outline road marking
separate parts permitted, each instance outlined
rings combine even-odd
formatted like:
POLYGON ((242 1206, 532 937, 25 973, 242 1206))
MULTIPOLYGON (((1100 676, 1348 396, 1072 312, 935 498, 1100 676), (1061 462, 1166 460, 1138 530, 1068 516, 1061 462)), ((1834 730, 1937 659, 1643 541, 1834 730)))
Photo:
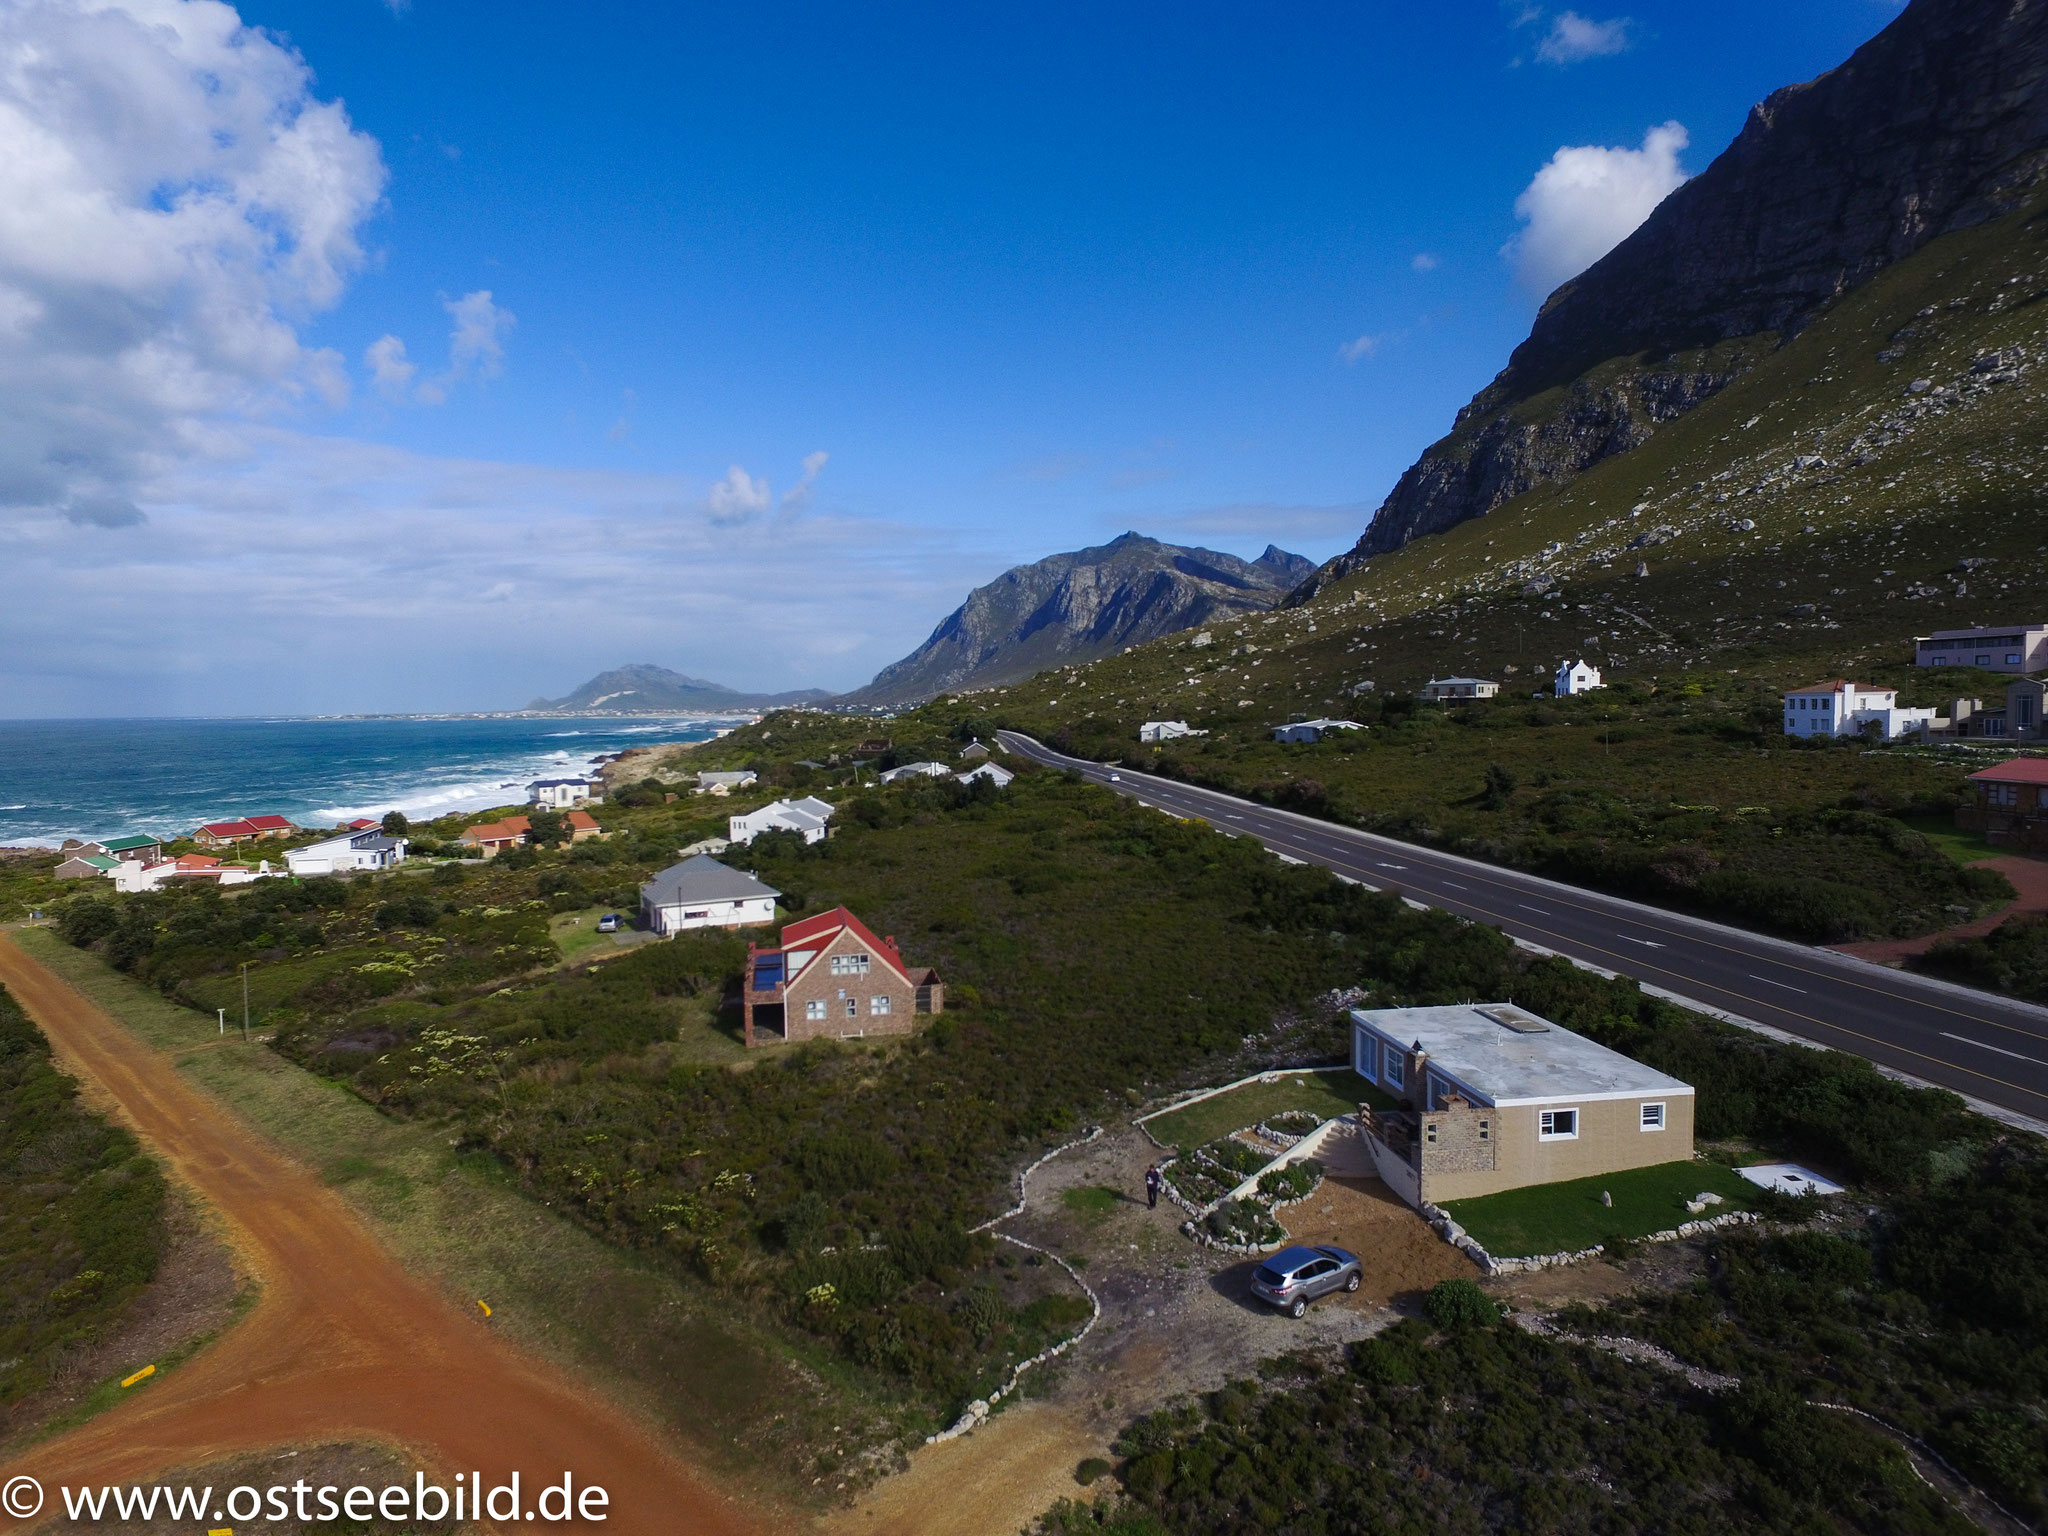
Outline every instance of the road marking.
POLYGON ((1462 890, 1466 890, 1470 888, 1456 882, 1446 880, 1441 883, 1451 888, 1462 890))
POLYGON ((1615 937, 1621 940, 1652 948, 1661 948, 1666 947, 1662 943, 1639 938, 1624 934, 1616 934, 1615 937))
POLYGON ((1549 916, 1547 909, 1530 905, 1525 903, 1517 903, 1522 909, 1538 913, 1542 915, 1549 916))
POLYGON ((1750 978, 1806 996, 1807 989, 1800 988, 1754 973, 1748 973, 1750 978))
POLYGON ((1407 870, 1408 866, 1378 861, 1381 868, 1395 870, 1403 871, 1407 870))
POLYGON ((2026 1055, 1964 1036, 1942 1030, 1943 1037, 2016 1059, 2022 1060, 2041 1065, 2048 1066, 2048 1062, 2040 1058, 2026 1055))

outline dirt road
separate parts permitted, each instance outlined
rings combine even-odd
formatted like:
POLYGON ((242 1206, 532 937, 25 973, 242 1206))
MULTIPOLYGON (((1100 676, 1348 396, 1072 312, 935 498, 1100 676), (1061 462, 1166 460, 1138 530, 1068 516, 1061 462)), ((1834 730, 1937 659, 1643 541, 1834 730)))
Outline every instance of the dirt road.
MULTIPOLYGON (((626 1415, 495 1336, 485 1322, 402 1269, 335 1194, 5 937, 0 935, 0 979, 45 1032, 66 1067, 101 1090, 158 1157, 216 1213, 263 1294, 251 1315, 211 1348, 118 1408, 0 1468, 0 1482, 23 1473, 39 1478, 55 1505, 57 1487, 149 1480, 159 1470, 292 1443, 375 1440, 405 1447, 450 1480, 459 1471, 480 1471, 487 1489, 519 1472, 525 1509, 533 1509, 533 1491, 571 1472, 577 1486, 603 1487, 611 1500, 603 1526, 576 1521, 575 1529, 720 1535, 761 1530, 764 1524, 707 1486, 626 1415)), ((0 1512, 0 1532, 21 1525, 0 1512)))

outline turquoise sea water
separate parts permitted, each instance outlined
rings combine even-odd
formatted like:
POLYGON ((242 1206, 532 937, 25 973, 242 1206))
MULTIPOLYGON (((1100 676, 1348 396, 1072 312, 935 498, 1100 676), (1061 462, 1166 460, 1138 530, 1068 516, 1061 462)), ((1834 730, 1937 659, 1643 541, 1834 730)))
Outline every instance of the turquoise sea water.
POLYGON ((416 819, 519 802, 530 778, 581 772, 595 755, 659 741, 708 739, 726 721, 673 717, 604 721, 464 718, 344 720, 291 719, 0 720, 0 845, 52 845, 67 837, 93 838, 145 833, 168 838, 206 821, 273 812, 312 827, 397 809, 416 819))

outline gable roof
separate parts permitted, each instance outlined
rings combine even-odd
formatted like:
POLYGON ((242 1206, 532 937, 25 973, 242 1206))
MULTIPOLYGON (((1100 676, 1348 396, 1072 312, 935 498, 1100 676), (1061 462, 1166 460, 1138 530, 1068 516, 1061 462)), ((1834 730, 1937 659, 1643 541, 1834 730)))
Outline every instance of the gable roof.
POLYGON ((563 821, 574 830, 597 830, 599 825, 589 813, 580 809, 572 809, 566 813, 563 821))
POLYGON ((1991 783, 2007 783, 2048 784, 2048 758, 2016 758, 1990 768, 1973 773, 1968 776, 1970 780, 1991 783))
POLYGON ((63 862, 85 864, 104 873, 119 868, 123 861, 108 855, 93 855, 78 853, 70 856, 63 862))
POLYGON ((779 897, 781 893, 749 874, 730 868, 707 854, 699 854, 657 873, 641 887, 642 899, 655 906, 779 897))
POLYGON ((295 830, 293 825, 286 817, 279 815, 261 815, 243 818, 246 823, 260 832, 290 832, 295 830))
POLYGON ((108 853, 115 853, 159 846, 159 840, 150 836, 130 836, 126 837, 100 840, 96 845, 108 853))
POLYGON ((218 837, 251 836, 258 830, 249 819, 233 819, 202 824, 197 830, 202 833, 218 837))
POLYGON ((820 946, 842 931, 850 931, 908 981, 909 972, 899 952, 893 945, 878 937, 848 909, 842 906, 786 926, 781 935, 783 950, 813 945, 820 946))

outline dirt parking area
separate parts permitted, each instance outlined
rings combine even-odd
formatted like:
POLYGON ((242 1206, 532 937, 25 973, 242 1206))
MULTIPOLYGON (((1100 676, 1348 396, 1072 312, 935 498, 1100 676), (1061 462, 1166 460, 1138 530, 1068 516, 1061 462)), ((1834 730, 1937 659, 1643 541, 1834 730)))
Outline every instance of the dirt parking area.
POLYGON ((1072 1474, 1086 1456, 1110 1456, 1113 1437, 1129 1420, 1175 1399, 1251 1375, 1262 1360, 1305 1348, 1334 1350, 1386 1327, 1440 1279, 1477 1275, 1469 1259, 1443 1242, 1372 1174, 1357 1148, 1335 1143, 1322 1160, 1333 1170, 1311 1198, 1278 1214, 1296 1241, 1337 1243, 1361 1254, 1366 1279, 1359 1293, 1326 1297, 1298 1322, 1253 1299, 1247 1285, 1257 1259, 1198 1246, 1179 1230, 1188 1215, 1167 1201, 1148 1209, 1143 1193, 1145 1169, 1165 1155, 1137 1128, 1124 1126, 1053 1160, 1033 1176, 1026 1210, 1000 1229, 1074 1262, 1102 1305, 1101 1320, 1080 1347, 1027 1379, 1026 1398, 965 1438, 914 1452, 909 1471, 884 1481, 825 1527, 838 1536, 982 1536, 1024 1529, 1058 1497, 1087 1497, 1072 1474))

